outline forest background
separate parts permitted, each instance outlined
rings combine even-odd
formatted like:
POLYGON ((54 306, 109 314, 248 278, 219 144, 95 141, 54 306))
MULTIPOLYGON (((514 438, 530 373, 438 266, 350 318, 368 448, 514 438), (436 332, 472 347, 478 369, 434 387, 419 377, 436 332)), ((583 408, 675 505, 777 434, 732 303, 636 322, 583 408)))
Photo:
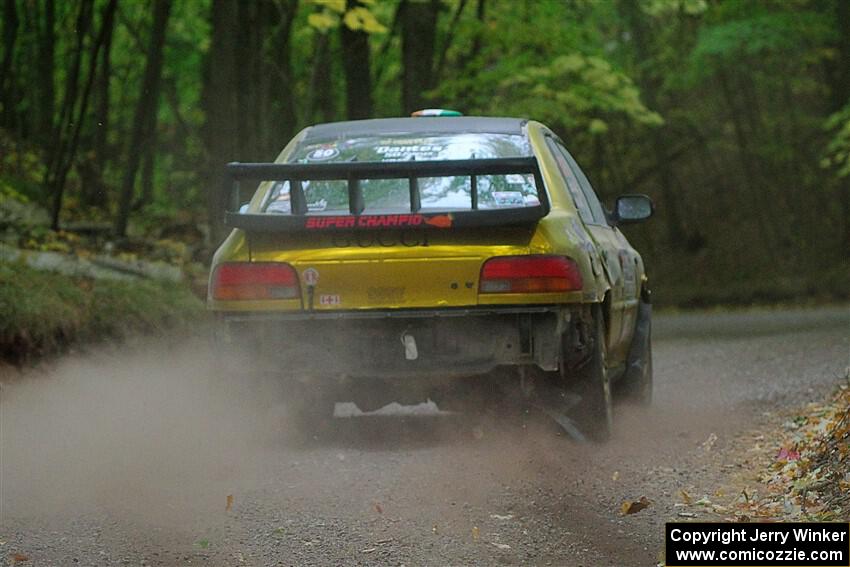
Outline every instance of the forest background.
POLYGON ((220 221, 227 198, 220 174, 226 161, 270 161, 299 129, 316 122, 405 115, 422 107, 447 107, 471 115, 525 116, 545 122, 563 138, 608 206, 619 193, 646 193, 654 199, 658 213, 652 222, 626 230, 631 242, 644 254, 659 303, 688 306, 802 299, 847 299, 850 287, 850 0, 2 0, 0 51, 0 229, 4 242, 22 248, 67 250, 84 235, 104 247, 131 251, 142 242, 175 243, 178 254, 203 263, 226 232, 220 221))

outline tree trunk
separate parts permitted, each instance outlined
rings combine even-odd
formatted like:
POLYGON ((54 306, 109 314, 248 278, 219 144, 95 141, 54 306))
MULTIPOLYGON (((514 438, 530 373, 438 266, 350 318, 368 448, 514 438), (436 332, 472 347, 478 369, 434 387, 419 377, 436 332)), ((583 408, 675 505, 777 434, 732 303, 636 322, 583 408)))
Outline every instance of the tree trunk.
POLYGON ((103 178, 103 171, 107 158, 107 134, 109 122, 109 88, 111 77, 110 55, 115 22, 114 17, 111 22, 105 22, 102 30, 103 42, 98 63, 99 67, 94 85, 95 107, 91 117, 92 127, 88 141, 90 152, 86 153, 76 166, 81 179, 81 192, 80 196, 81 204, 87 207, 96 207, 106 211, 108 206, 107 193, 103 178))
POLYGON ((16 0, 5 0, 3 14, 3 57, 0 69, 0 93, 2 97, 1 101, 3 106, 2 125, 8 129, 13 129, 16 121, 15 116, 16 86, 12 71, 14 52, 19 23, 17 13, 16 0))
POLYGON ((47 173, 45 180, 47 192, 54 197, 54 201, 52 213, 52 223, 55 230, 58 226, 58 217, 63 197, 64 187, 56 184, 61 169, 65 160, 66 148, 66 143, 70 136, 65 132, 73 127, 73 114, 77 99, 77 95, 80 72, 84 50, 83 48, 86 34, 91 21, 93 0, 81 0, 75 28, 76 36, 76 47, 65 82, 64 94, 59 116, 52 134, 52 140, 47 153, 47 173))
POLYGON ((236 128, 237 132, 237 154, 229 158, 249 161, 256 160, 259 152, 259 141, 262 137, 261 133, 259 96, 262 92, 263 75, 261 51, 260 46, 268 22, 261 20, 258 12, 262 4, 256 0, 251 2, 237 2, 238 27, 240 34, 236 47, 236 74, 238 87, 236 88, 237 108, 236 128))
POLYGON ((53 123, 55 107, 55 92, 54 79, 56 34, 55 27, 55 0, 45 0, 44 26, 39 38, 38 52, 39 60, 39 86, 38 123, 39 137, 43 147, 48 147, 51 141, 53 130, 53 123))
POLYGON ((119 201, 119 208, 115 226, 116 235, 125 237, 131 208, 136 175, 146 141, 150 133, 151 124, 155 124, 155 115, 159 98, 159 86, 161 81, 163 50, 172 0, 155 0, 154 7, 153 24, 142 86, 134 115, 133 125, 119 201))
POLYGON ((458 59, 458 69, 462 70, 470 63, 475 60, 480 53, 483 43, 483 31, 486 20, 486 0, 478 0, 476 11, 476 17, 479 29, 475 33, 469 50, 458 59))
POLYGON ((467 4, 468 0, 460 0, 458 5, 445 34, 441 45, 440 54, 433 71, 432 82, 435 84, 439 83, 445 68, 448 52, 453 42, 454 36, 461 16, 467 4))
POLYGON ((373 81, 377 89, 381 84, 384 74, 390 66, 395 65, 396 62, 394 58, 387 57, 387 54, 393 45, 395 37, 398 33, 400 18, 400 14, 403 3, 403 1, 396 6, 389 31, 385 34, 374 58, 374 67, 372 77, 373 81))
MULTIPOLYGON (((298 0, 290 0, 278 4, 273 14, 279 22, 277 29, 272 39, 272 44, 275 56, 271 60, 271 64, 275 72, 269 74, 266 87, 267 98, 270 109, 274 108, 279 120, 271 127, 267 127, 263 147, 263 153, 279 151, 281 142, 288 139, 294 134, 297 125, 296 98, 293 87, 295 83, 291 58, 291 35, 293 23, 297 13, 298 5, 298 0)), ((269 121, 263 117, 263 122, 268 125, 269 121)))
MULTIPOLYGON (((56 128, 56 135, 59 139, 51 156, 45 181, 48 193, 53 195, 53 202, 51 214, 51 229, 59 230, 59 218, 63 201, 66 177, 75 157, 82 127, 88 106, 89 97, 95 77, 99 50, 102 46, 105 38, 105 29, 113 23, 118 0, 110 0, 103 10, 102 25, 100 32, 92 44, 88 71, 78 109, 75 117, 75 107, 78 78, 81 62, 78 58, 75 64, 76 68, 72 83, 69 76, 69 83, 73 88, 73 93, 66 93, 62 116, 67 118, 67 122, 61 118, 56 128)), ((83 26, 87 30, 92 18, 92 2, 84 2, 81 6, 78 29, 83 26)), ((85 39, 84 35, 78 35, 78 43, 81 51, 85 39)))
POLYGON ((236 152, 237 90, 236 70, 237 66, 236 47, 239 37, 236 0, 213 0, 211 12, 211 45, 205 68, 203 98, 206 120, 203 129, 203 135, 207 152, 206 185, 209 191, 208 206, 210 229, 210 244, 216 247, 224 235, 223 214, 228 202, 228 190, 224 168, 225 164, 237 158, 236 152))
POLYGON ((37 84, 39 76, 37 65, 31 65, 30 61, 38 61, 37 42, 32 39, 37 39, 41 22, 40 7, 35 1, 28 5, 23 3, 21 13, 22 18, 18 34, 19 40, 15 55, 15 60, 12 65, 12 73, 15 86, 14 92, 15 124, 14 134, 21 140, 38 139, 38 122, 34 113, 33 96, 38 91, 28 86, 37 84))
POLYGON ((155 161, 156 157, 156 138, 157 136, 155 128, 148 134, 144 150, 144 157, 142 161, 141 172, 141 195, 139 199, 135 204, 133 208, 137 210, 153 202, 155 161))
POLYGON ((439 0, 431 0, 427 2, 415 2, 408 0, 403 0, 401 5, 402 55, 402 111, 407 114, 423 107, 425 102, 424 93, 432 87, 436 31, 440 5, 439 0))
MULTIPOLYGON (((347 118, 352 120, 372 117, 371 75, 369 37, 367 33, 361 30, 351 30, 344 24, 340 24, 343 69, 346 83, 346 100, 347 118)), ((356 0, 348 0, 347 5, 349 9, 356 7, 360 3, 356 0)))
MULTIPOLYGON (((58 138, 61 142, 63 130, 68 127, 72 120, 77 99, 80 73, 84 51, 85 38, 91 25, 93 12, 93 0, 81 0, 75 28, 76 38, 76 47, 69 72, 66 77, 64 96, 57 127, 58 138)), ((62 154, 61 150, 57 153, 62 154)))
POLYGON ((106 30, 98 77, 97 92, 97 107, 95 115, 95 131, 93 147, 98 170, 102 171, 104 165, 108 158, 107 139, 109 128, 111 61, 111 52, 114 24, 106 30))
POLYGON ((314 41, 311 77, 308 98, 309 109, 307 116, 307 122, 321 122, 333 120, 336 114, 332 85, 332 60, 330 56, 330 34, 316 31, 314 35, 314 41))
MULTIPOLYGON (((835 1, 836 9, 836 22, 839 35, 837 64, 838 74, 832 90, 833 111, 837 112, 850 103, 850 3, 846 0, 839 0, 835 1)), ((840 179, 837 188, 842 211, 843 223, 840 245, 840 250, 843 250, 845 258, 850 258, 850 176, 846 176, 840 179)))

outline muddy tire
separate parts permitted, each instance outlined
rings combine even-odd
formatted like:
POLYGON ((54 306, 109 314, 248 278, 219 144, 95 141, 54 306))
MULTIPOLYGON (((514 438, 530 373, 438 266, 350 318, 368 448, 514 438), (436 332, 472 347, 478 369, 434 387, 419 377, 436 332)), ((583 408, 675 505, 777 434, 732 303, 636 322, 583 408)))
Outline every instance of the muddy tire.
POLYGON ((651 335, 651 304, 647 301, 640 302, 634 336, 628 357, 626 371, 624 375, 618 383, 617 394, 619 398, 626 402, 645 407, 651 406, 653 398, 653 377, 651 335))
POLYGON ((593 309, 593 319, 588 339, 588 355, 575 373, 576 392, 582 398, 575 412, 575 420, 582 433, 589 439, 595 442, 605 442, 610 438, 613 427, 613 405, 609 370, 607 366, 607 347, 605 339, 606 333, 604 318, 599 307, 593 309))

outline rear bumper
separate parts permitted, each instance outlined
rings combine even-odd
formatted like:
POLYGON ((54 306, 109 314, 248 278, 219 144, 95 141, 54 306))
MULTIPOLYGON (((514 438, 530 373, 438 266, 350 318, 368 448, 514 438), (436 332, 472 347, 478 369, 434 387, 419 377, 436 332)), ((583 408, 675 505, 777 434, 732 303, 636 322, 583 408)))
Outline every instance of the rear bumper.
POLYGON ((359 319, 411 319, 488 316, 514 314, 532 314, 558 312, 564 310, 564 306, 488 306, 484 307, 449 308, 443 309, 404 309, 382 310, 350 310, 328 311, 270 312, 224 312, 217 315, 222 320, 233 322, 266 321, 289 321, 359 319))
POLYGON ((560 357, 560 336, 573 316, 573 308, 565 305, 542 306, 474 307, 436 310, 385 310, 283 313, 218 313, 218 336, 247 352, 260 368, 302 381, 315 378, 375 378, 408 379, 416 378, 447 379, 486 373, 502 365, 536 365, 547 370, 557 370, 560 357))

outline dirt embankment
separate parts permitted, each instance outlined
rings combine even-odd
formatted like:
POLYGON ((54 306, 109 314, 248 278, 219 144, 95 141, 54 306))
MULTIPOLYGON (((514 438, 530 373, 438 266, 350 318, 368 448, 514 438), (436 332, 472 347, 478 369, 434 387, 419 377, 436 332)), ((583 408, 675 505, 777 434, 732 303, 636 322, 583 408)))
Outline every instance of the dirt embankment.
POLYGON ((198 322, 203 314, 203 303, 182 284, 138 279, 98 279, 37 270, 18 262, 0 261, 0 363, 18 364, 35 361, 44 356, 58 354, 80 344, 120 339, 138 335, 154 335, 169 331, 185 331, 198 322))

